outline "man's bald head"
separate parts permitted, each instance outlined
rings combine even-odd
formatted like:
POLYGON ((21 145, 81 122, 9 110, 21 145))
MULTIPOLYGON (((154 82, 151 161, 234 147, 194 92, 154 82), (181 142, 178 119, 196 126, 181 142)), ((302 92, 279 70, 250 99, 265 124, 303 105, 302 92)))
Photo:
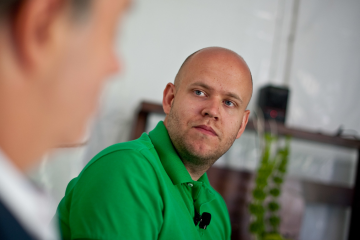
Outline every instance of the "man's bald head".
POLYGON ((252 91, 253 83, 252 76, 249 67, 245 61, 240 55, 233 51, 225 48, 217 47, 207 47, 209 48, 204 48, 197 51, 188 56, 183 63, 180 68, 175 78, 174 84, 176 88, 178 88, 189 66, 193 65, 199 61, 207 61, 212 59, 216 61, 222 61, 226 60, 235 63, 234 66, 236 66, 243 70, 245 73, 247 72, 249 76, 249 80, 251 83, 251 92, 249 102, 252 95, 252 91))

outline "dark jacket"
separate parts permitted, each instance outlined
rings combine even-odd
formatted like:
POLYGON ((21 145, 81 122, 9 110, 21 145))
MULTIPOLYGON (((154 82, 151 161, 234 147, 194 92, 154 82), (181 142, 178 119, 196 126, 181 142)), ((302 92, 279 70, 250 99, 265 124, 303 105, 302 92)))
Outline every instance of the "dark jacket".
POLYGON ((27 233, 27 232, 20 224, 17 220, 2 202, 0 199, 0 240, 36 240, 31 236, 27 233))

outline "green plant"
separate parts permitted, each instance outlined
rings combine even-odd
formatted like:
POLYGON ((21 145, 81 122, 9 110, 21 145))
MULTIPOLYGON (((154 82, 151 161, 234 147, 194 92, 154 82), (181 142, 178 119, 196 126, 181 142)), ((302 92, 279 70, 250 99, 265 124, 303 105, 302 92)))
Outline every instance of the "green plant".
POLYGON ((289 152, 290 137, 286 137, 285 147, 281 148, 277 148, 274 155, 272 152, 274 147, 278 142, 278 138, 265 133, 264 138, 265 142, 260 163, 257 172, 255 180, 255 186, 252 193, 253 199, 249 206, 249 210, 252 217, 250 225, 250 232, 255 236, 257 240, 284 240, 279 231, 281 220, 279 213, 280 207, 279 198, 281 194, 281 187, 285 177, 287 168, 289 152))

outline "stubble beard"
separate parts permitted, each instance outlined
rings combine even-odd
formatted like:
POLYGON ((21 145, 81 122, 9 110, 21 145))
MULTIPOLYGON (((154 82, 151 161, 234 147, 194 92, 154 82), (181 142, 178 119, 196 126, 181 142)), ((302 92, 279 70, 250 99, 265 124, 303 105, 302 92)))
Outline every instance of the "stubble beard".
POLYGON ((173 144, 175 149, 179 155, 184 164, 188 163, 198 168, 209 168, 224 154, 225 154, 232 145, 236 138, 236 134, 225 140, 225 144, 215 149, 210 150, 205 153, 200 153, 190 141, 186 139, 189 137, 185 135, 188 133, 182 131, 181 126, 180 116, 172 108, 168 116, 167 123, 167 129, 171 140, 173 144))

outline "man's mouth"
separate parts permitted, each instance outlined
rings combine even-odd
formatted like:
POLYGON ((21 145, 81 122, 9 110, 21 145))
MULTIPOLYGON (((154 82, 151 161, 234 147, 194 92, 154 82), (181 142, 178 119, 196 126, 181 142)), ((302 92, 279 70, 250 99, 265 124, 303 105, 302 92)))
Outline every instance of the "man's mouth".
POLYGON ((210 126, 202 125, 197 125, 199 126, 195 126, 194 128, 203 133, 211 136, 217 136, 217 134, 210 126))

